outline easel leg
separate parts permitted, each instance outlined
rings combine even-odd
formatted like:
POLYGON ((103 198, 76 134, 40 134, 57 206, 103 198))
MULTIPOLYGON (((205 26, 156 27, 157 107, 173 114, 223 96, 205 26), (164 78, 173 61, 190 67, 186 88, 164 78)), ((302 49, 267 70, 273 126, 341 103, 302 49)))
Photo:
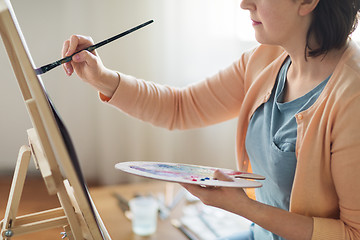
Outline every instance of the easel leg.
MULTIPOLYGON (((20 148, 12 182, 4 218, 0 223, 0 240, 9 240, 13 237, 56 227, 64 227, 64 237, 70 240, 95 239, 92 235, 76 200, 72 188, 67 180, 64 180, 56 163, 52 164, 53 170, 45 156, 35 132, 30 129, 28 132, 30 144, 20 148), (17 216, 21 197, 31 157, 33 157, 35 163, 42 175, 47 187, 49 194, 57 194, 61 207, 40 212, 29 214, 22 216, 17 216)), ((109 236, 107 239, 111 239, 109 236)))
POLYGON ((20 148, 19 152, 16 166, 12 182, 8 201, 4 219, 2 223, 2 228, 1 232, 0 239, 9 239, 12 235, 11 231, 7 230, 9 228, 14 225, 19 205, 20 200, 22 193, 27 171, 31 156, 31 150, 29 146, 24 145, 20 148))
POLYGON ((63 239, 67 238, 69 240, 73 240, 75 239, 73 235, 72 236, 72 232, 71 229, 69 225, 65 225, 67 226, 64 226, 64 232, 62 233, 63 235, 62 239, 63 237, 63 239))

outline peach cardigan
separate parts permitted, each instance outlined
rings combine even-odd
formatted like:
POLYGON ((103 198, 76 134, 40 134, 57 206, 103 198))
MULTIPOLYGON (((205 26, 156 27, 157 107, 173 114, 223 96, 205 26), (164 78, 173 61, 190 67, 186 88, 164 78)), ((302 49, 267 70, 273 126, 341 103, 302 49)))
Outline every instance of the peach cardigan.
MULTIPOLYGON (((350 39, 348 47, 320 96, 314 104, 307 110, 296 115, 298 127, 297 132, 298 139, 296 147, 297 165, 291 197, 290 211, 295 213, 314 217, 314 229, 312 239, 316 240, 355 239, 360 239, 360 82, 360 48, 350 39)), ((251 51, 243 54, 239 60, 216 75, 205 80, 180 89, 159 85, 119 73, 121 80, 119 85, 111 99, 107 99, 109 103, 130 115, 156 125, 170 129, 187 129, 201 127, 221 122, 233 118, 238 117, 237 142, 237 156, 239 168, 243 170, 251 170, 245 147, 245 138, 249 120, 256 109, 269 98, 278 72, 287 54, 281 47, 261 45, 251 51)), ((100 94, 102 101, 106 99, 100 94)))

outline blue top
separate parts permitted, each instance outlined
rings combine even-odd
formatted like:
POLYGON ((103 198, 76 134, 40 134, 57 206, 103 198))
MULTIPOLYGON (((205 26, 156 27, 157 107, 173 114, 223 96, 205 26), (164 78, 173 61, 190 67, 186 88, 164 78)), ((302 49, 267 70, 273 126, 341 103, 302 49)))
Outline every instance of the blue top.
MULTIPOLYGON (((263 187, 255 190, 257 201, 282 209, 289 210, 290 198, 297 160, 295 154, 295 150, 297 135, 297 125, 295 115, 309 108, 315 102, 325 86, 330 76, 309 92, 301 97, 289 102, 283 102, 284 87, 286 82, 288 68, 291 64, 291 60, 288 56, 279 72, 276 83, 273 89, 271 96, 268 101, 260 106, 253 115, 250 121, 246 138, 246 150, 250 159, 253 172, 267 177, 263 183, 263 187)), ((275 239, 284 239, 256 225, 254 226, 254 238, 262 240, 275 239)))

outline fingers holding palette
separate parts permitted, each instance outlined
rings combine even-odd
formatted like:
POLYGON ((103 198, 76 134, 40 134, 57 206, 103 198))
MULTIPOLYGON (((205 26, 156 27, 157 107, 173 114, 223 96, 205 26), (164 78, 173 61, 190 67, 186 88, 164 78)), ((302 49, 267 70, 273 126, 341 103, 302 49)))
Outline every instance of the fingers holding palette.
POLYGON ((262 183, 253 180, 263 180, 266 178, 260 175, 246 172, 235 171, 228 169, 218 168, 203 166, 185 164, 175 163, 151 162, 147 162, 124 162, 116 164, 115 168, 128 173, 144 177, 171 182, 186 183, 208 186, 230 187, 249 188, 257 188, 262 186, 262 183), (223 181, 213 178, 215 170, 220 170, 227 175, 231 177, 233 181, 223 181))

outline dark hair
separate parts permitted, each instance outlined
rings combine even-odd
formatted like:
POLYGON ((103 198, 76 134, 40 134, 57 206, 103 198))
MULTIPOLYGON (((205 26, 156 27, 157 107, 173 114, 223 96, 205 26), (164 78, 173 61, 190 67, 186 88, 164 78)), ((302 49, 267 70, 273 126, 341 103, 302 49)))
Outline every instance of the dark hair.
POLYGON ((313 19, 307 34, 305 50, 305 57, 316 57, 325 54, 332 49, 339 49, 345 45, 348 37, 356 28, 358 21, 360 4, 360 0, 320 0, 313 12, 313 19), (309 45, 310 37, 314 37, 319 47, 314 49, 309 45))

